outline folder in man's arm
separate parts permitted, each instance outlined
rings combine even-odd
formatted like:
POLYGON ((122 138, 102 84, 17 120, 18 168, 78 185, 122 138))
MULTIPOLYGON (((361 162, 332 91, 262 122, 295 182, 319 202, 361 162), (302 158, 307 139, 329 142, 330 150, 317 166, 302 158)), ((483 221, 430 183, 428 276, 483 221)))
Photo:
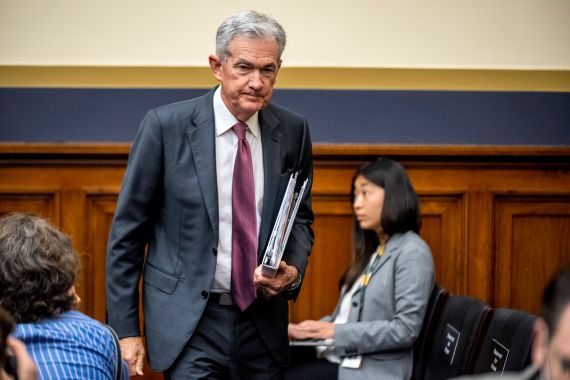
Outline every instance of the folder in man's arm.
POLYGON ((285 222, 287 211, 290 205, 296 181, 296 176, 292 175, 289 180, 281 205, 271 233, 269 242, 266 248, 266 251, 262 261, 263 265, 270 267, 278 266, 279 260, 275 264, 277 253, 278 255, 277 248, 282 235, 283 226, 285 222))
POLYGON ((290 178, 285 194, 280 207, 279 212, 272 231, 262 262, 262 274, 268 277, 275 277, 287 243, 300 204, 303 198, 303 196, 308 180, 305 180, 301 188, 298 193, 294 191, 297 179, 298 173, 294 173, 290 178))

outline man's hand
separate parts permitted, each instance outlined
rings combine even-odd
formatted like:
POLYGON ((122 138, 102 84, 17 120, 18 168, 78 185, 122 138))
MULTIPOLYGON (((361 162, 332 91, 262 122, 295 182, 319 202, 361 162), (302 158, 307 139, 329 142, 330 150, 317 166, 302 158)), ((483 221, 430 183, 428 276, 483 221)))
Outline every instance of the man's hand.
POLYGON ((335 328, 335 324, 331 322, 327 322, 311 320, 306 320, 298 324, 290 323, 288 327, 288 332, 289 338, 293 340, 314 339, 329 339, 334 337, 335 328))
POLYGON ((281 261, 277 272, 274 278, 263 276, 261 268, 261 265, 257 267, 254 273, 254 283, 259 293, 266 298, 271 298, 276 296, 290 287, 293 282, 297 279, 298 273, 298 269, 294 266, 289 266, 283 261, 281 261))
POLYGON ((143 366, 144 362, 145 350, 142 338, 143 337, 137 336, 133 337, 129 337, 123 338, 119 340, 122 358, 124 360, 127 362, 129 370, 129 375, 132 377, 140 375, 143 375, 143 366))

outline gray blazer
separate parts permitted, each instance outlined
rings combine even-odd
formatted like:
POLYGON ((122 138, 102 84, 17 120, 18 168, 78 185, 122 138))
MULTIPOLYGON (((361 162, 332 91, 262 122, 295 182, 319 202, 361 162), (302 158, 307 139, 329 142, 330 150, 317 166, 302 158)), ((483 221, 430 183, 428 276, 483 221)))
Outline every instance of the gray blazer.
MULTIPOLYGON (((411 231, 406 233, 393 235, 388 241, 382 258, 367 287, 363 301, 361 303, 361 291, 357 290, 353 296, 348 322, 336 326, 334 339, 335 343, 334 354, 341 356, 364 355, 359 369, 339 367, 339 380, 377 379, 388 380, 402 380, 410 378, 413 366, 412 347, 420 332, 429 297, 435 281, 433 258, 429 248, 419 235, 411 231), (361 319, 357 320, 360 312, 361 319)), ((335 312, 323 320, 332 320, 337 312, 340 304, 340 299, 335 312)))
MULTIPOLYGON (((154 370, 162 371, 170 367, 191 336, 204 311, 214 277, 219 233, 215 151, 215 128, 212 91, 202 97, 153 109, 145 116, 132 147, 109 238, 106 270, 108 322, 120 337, 140 335, 138 286, 141 275, 145 333, 149 363, 154 370), (145 247, 148 251, 145 261, 145 247)), ((308 188, 299 209, 283 259, 304 273, 313 241, 310 187, 312 180, 312 165, 311 144, 306 120, 301 116, 278 106, 271 104, 259 112, 264 171, 264 197, 259 236, 258 262, 260 262, 291 172, 300 171, 300 179, 309 178, 308 188)), ((267 300, 258 298, 250 308, 253 321, 269 349, 282 365, 288 363, 288 339, 287 335, 288 309, 287 299, 296 297, 298 290, 267 300)))

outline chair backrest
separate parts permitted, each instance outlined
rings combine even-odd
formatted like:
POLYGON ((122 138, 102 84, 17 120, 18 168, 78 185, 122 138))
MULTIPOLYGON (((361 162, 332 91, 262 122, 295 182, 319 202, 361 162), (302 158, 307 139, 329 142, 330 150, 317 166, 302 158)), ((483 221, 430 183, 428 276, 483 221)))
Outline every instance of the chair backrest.
POLYGON ((414 344, 413 351, 413 356, 414 360, 413 369, 412 380, 423 380, 425 369, 427 364, 427 360, 431 351, 428 348, 433 341, 437 324, 439 323, 445 303, 450 295, 446 289, 442 288, 436 283, 431 293, 420 333, 414 344))
POLYGON ((524 311, 502 308, 495 310, 476 356, 477 358, 471 373, 476 374, 488 372, 497 372, 502 374, 505 371, 521 371, 530 364, 530 355, 532 343, 534 335, 534 325, 537 317, 524 311))
POLYGON ((450 295, 445 305, 439 322, 435 328, 435 336, 427 348, 429 352, 423 379, 428 380, 441 380, 459 376, 467 373, 472 366, 473 360, 473 354, 492 314, 492 309, 486 304, 481 301, 471 297, 458 295, 450 295))

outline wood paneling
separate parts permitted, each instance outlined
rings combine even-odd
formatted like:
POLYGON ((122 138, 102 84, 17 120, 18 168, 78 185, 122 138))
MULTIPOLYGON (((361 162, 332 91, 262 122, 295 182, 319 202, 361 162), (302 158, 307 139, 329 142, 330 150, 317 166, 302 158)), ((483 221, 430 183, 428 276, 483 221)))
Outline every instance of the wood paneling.
POLYGON ((465 252, 464 243, 464 217, 463 194, 420 195, 420 202, 423 226, 419 234, 426 240, 432 251, 436 272, 436 281, 451 292, 462 294, 466 292, 466 275, 458 276, 458 272, 465 275, 466 257, 460 253, 465 252))
POLYGON ((497 248, 494 274, 496 305, 528 310, 534 313, 540 313, 541 294, 538 290, 543 289, 545 285, 556 269, 566 265, 570 265, 570 197, 553 197, 533 196, 526 197, 498 196, 495 203, 496 223, 496 233, 494 237, 494 243, 497 248))
POLYGON ((0 188, 0 216, 14 210, 36 214, 48 219, 53 223, 58 224, 59 218, 59 196, 58 191, 53 189, 47 190, 25 188, 19 189, 15 186, 10 186, 4 182, 0 188))
MULTIPOLYGON (((338 296, 338 281, 351 259, 352 210, 349 198, 352 175, 358 166, 381 155, 403 162, 420 197, 423 222, 421 233, 432 249, 438 282, 452 292, 474 296, 494 306, 513 307, 537 313, 542 288, 553 272, 570 260, 570 148, 526 147, 418 146, 316 145, 314 149, 314 172, 313 201, 316 218, 314 227, 316 239, 303 287, 297 302, 291 304, 290 318, 295 321, 318 318, 332 311, 338 296)), ((0 214, 12 211, 32 212, 47 217, 71 236, 74 248, 81 256, 82 272, 78 281, 78 290, 83 300, 81 310, 100 320, 105 320, 104 272, 107 237, 128 156, 129 145, 81 144, 0 144, 0 214)), ((144 379, 160 379, 147 368, 144 379)))
POLYGON ((315 195, 313 199, 313 207, 315 214, 319 216, 315 221, 314 227, 315 235, 315 243, 309 260, 310 264, 305 275, 305 279, 299 297, 295 303, 291 303, 290 312, 290 319, 297 321, 306 319, 310 316, 318 317, 331 312, 336 304, 339 289, 338 280, 349 264, 351 259, 351 247, 352 211, 348 196, 342 197, 319 196, 315 195))
POLYGON ((87 214, 86 243, 83 259, 83 267, 85 275, 85 280, 90 280, 83 283, 85 291, 86 297, 93 301, 88 306, 93 309, 86 309, 86 312, 99 320, 105 320, 105 267, 99 263, 105 263, 106 243, 115 209, 119 188, 115 191, 103 192, 86 192, 87 214))

